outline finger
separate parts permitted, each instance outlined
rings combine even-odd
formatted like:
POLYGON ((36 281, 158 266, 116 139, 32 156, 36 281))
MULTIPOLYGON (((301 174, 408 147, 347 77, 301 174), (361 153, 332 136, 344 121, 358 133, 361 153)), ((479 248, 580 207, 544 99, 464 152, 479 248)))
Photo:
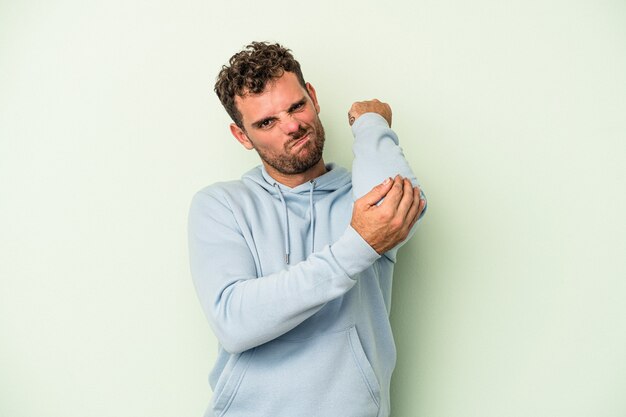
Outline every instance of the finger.
MULTIPOLYGON (((426 208, 426 201, 424 198, 420 198, 420 202, 419 207, 417 218, 418 220, 422 215, 423 213, 426 208)), ((421 193, 420 194, 421 196, 421 193)))
MULTIPOLYGON (((422 215, 426 209, 426 199, 423 195, 421 190, 418 190, 418 194, 420 199, 419 201, 419 205, 417 209, 417 216, 416 214, 414 221, 413 219, 413 224, 417 223, 417 222, 422 216, 422 215)), ((410 226, 413 227, 413 225, 410 226)))
POLYGON ((367 204, 371 206, 376 204, 383 198, 388 194, 394 183, 394 182, 391 178, 387 178, 384 182, 372 188, 368 193, 363 196, 360 200, 362 200, 367 204))
POLYGON ((398 205, 397 213, 396 214, 403 219, 406 219, 408 211, 412 207, 414 199, 413 187, 409 179, 404 178, 403 183, 403 194, 401 199, 398 205))
POLYGON ((418 222, 426 206, 426 200, 422 199, 420 201, 418 212, 412 222, 409 230, 413 228, 416 223, 418 222))
POLYGON ((393 187, 389 191, 384 200, 379 207, 383 208, 383 207, 391 210, 396 211, 403 195, 404 188, 403 185, 403 178, 398 174, 393 181, 393 187))
POLYGON ((415 224, 419 218, 422 209, 423 211, 424 201, 420 197, 420 192, 419 188, 415 187, 412 194, 413 196, 412 205, 407 214, 406 220, 408 224, 410 230, 415 224))

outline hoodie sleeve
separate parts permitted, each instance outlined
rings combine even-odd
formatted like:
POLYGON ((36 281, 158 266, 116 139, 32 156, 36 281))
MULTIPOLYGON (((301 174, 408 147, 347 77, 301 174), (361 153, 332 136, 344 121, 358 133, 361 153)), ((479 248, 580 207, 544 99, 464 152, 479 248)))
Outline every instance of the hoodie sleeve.
MULTIPOLYGON (((413 186, 419 186, 417 179, 407 161, 399 144, 398 137, 382 116, 376 113, 365 113, 356 120, 352 127, 354 137, 353 148, 354 157, 352 169, 353 196, 355 200, 363 196, 375 186, 383 182, 385 178, 394 177, 398 174, 411 180, 413 186)), ((414 235, 419 220, 411 231, 407 239, 386 253, 386 257, 395 262, 397 250, 414 235)), ((420 216, 420 221, 426 211, 426 206, 420 216)), ((420 185, 421 197, 426 198, 420 185)))
POLYGON ((247 236, 238 225, 236 216, 223 198, 206 191, 201 191, 195 195, 190 208, 188 230, 191 271, 195 287, 203 309, 213 330, 224 349, 231 353, 239 353, 274 339, 292 329, 322 308, 324 304, 344 294, 354 286, 356 275, 374 263, 380 257, 351 227, 334 243, 310 255, 306 260, 275 273, 261 276, 259 267, 248 243, 252 236, 247 236))

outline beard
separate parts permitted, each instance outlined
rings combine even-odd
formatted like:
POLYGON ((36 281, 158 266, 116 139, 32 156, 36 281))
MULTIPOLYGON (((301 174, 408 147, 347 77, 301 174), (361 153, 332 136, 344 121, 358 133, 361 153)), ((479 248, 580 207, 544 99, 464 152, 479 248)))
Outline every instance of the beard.
POLYGON ((282 174, 287 175, 293 175, 305 172, 318 163, 322 157, 325 138, 325 131, 318 117, 312 127, 306 128, 300 126, 298 130, 290 135, 292 139, 284 144, 282 153, 270 152, 255 148, 261 159, 270 166, 282 174), (308 141, 294 154, 291 152, 293 147, 302 137, 309 135, 308 141))

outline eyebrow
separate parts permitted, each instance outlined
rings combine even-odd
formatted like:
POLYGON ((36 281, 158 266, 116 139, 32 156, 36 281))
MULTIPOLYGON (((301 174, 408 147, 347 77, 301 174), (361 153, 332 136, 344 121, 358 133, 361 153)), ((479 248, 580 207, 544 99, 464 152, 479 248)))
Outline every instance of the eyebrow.
MULTIPOLYGON (((259 120, 255 122, 251 123, 253 127, 258 128, 260 128, 263 123, 271 121, 277 120, 277 117, 273 116, 271 116, 259 120)), ((302 97, 300 100, 294 103, 288 108, 287 112, 290 113, 294 111, 297 107, 305 104, 306 102, 306 97, 302 97)))

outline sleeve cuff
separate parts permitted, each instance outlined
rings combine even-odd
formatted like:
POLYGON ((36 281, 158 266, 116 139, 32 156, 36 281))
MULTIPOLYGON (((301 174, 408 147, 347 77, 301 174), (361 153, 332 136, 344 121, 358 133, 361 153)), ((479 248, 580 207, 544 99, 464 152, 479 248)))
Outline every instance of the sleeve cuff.
POLYGON ((331 252, 340 266, 351 278, 372 265, 380 256, 350 225, 341 238, 331 245, 331 252))
POLYGON ((365 113, 358 118, 353 124, 351 128, 352 128, 353 135, 357 136, 357 132, 363 128, 374 126, 378 126, 382 127, 389 128, 389 125, 384 117, 377 113, 365 113))

